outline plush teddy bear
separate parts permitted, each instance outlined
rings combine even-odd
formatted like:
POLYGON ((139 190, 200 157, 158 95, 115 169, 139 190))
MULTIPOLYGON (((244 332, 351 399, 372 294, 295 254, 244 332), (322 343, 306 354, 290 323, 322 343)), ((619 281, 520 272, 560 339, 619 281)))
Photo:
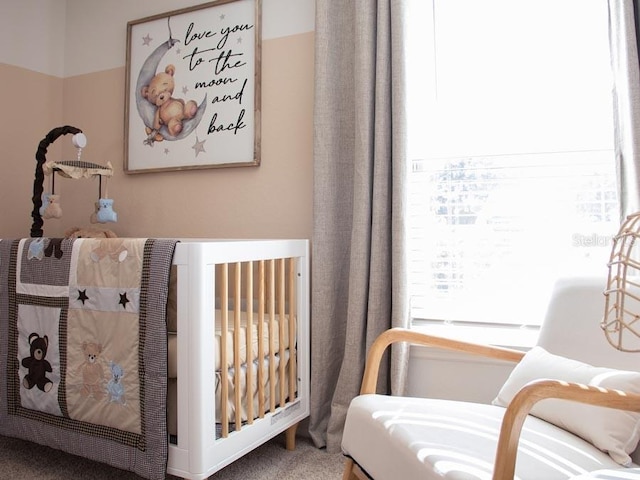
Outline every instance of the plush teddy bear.
POLYGON ((54 194, 49 194, 47 206, 43 210, 42 217, 45 219, 58 219, 62 217, 62 210, 60 202, 60 195, 54 194))
POLYGON ((105 377, 103 368, 99 361, 99 356, 102 351, 102 345, 91 342, 83 342, 82 346, 82 350, 84 354, 84 361, 77 371, 82 374, 83 384, 82 388, 80 392, 82 396, 88 397, 92 396, 97 399, 101 398, 104 394, 103 389, 103 385, 105 377))
POLYGON ((43 193, 42 196, 42 204, 39 210, 40 215, 43 216, 50 202, 50 199, 51 193, 43 193))
POLYGON ((95 227, 89 227, 81 228, 77 227, 73 227, 65 232, 65 238, 117 238, 117 235, 112 231, 108 229, 104 229, 95 227))
POLYGON ((113 209, 113 199, 100 198, 99 202, 99 208, 96 214, 96 218, 97 222, 102 223, 113 222, 117 222, 117 213, 113 209))
POLYGON ((195 101, 191 100, 186 102, 181 99, 177 99, 172 97, 175 86, 174 78, 175 66, 170 64, 164 69, 166 71, 157 73, 151 80, 149 84, 142 87, 141 93, 143 97, 157 107, 154 118, 153 129, 147 127, 145 132, 149 135, 155 132, 155 141, 161 141, 165 139, 159 131, 162 126, 166 125, 168 132, 173 136, 178 135, 182 130, 184 120, 193 118, 197 111, 197 105, 195 101))
POLYGON ((22 383, 25 388, 30 389, 36 386, 43 392, 49 392, 53 386, 53 382, 46 376, 46 372, 52 372, 52 367, 49 361, 45 359, 48 347, 48 335, 41 336, 34 332, 29 335, 28 339, 30 346, 30 356, 23 358, 21 362, 22 366, 28 369, 28 373, 24 378, 22 383))

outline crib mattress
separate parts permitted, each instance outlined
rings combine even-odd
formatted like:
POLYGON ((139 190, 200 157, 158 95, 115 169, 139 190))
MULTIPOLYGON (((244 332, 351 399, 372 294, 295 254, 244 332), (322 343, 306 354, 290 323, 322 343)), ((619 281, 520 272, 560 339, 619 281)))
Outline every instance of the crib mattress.
MULTIPOLYGON (((175 332, 168 332, 168 378, 177 378, 177 336, 175 332)), ((239 346, 238 351, 240 359, 240 364, 244 364, 248 361, 247 350, 247 344, 248 320, 246 312, 242 312, 239 332, 239 346)), ((221 311, 216 309, 215 330, 215 371, 221 371, 222 332, 221 323, 221 311)), ((231 311, 229 317, 229 329, 226 334, 226 342, 227 360, 226 369, 234 366, 234 323, 231 311)), ((259 344, 259 322, 258 315, 254 313, 251 328, 251 359, 258 358, 259 344)), ((269 323, 266 314, 262 323, 262 333, 261 338, 264 355, 268 355, 270 351, 269 332, 269 323)), ((279 353, 281 339, 279 335, 280 323, 280 317, 276 314, 273 323, 274 353, 279 353)), ((284 330, 282 340, 284 350, 289 347, 289 325, 288 316, 284 316, 284 330)), ((292 336, 295 340, 295 330, 292 336)))

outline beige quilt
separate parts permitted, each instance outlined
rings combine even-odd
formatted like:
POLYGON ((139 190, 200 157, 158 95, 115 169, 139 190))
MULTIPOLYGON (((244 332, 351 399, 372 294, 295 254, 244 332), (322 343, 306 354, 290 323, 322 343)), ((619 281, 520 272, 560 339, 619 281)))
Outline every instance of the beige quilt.
POLYGON ((165 479, 167 458, 166 407, 166 306, 168 278, 175 241, 146 239, 62 239, 31 238, 0 241, 0 372, 4 388, 0 389, 0 434, 22 438, 116 466, 150 479, 165 479))

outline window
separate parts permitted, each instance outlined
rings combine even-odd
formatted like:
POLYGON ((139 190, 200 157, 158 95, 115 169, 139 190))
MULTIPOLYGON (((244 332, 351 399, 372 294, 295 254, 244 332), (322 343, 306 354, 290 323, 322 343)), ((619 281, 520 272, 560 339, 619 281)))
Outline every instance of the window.
POLYGON ((433 322, 538 325, 543 317, 550 289, 558 276, 589 274, 606 276, 612 236, 620 226, 613 145, 613 122, 606 0, 412 0, 409 18, 415 21, 409 32, 407 69, 409 109, 410 203, 411 307, 414 324, 433 322))

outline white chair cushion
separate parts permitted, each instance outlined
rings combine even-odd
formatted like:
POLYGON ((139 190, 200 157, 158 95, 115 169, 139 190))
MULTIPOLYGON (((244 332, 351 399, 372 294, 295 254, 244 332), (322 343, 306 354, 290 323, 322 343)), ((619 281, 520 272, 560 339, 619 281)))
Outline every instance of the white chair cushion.
POLYGON ((586 480, 590 479, 613 480, 640 480, 640 468, 618 468, 616 469, 603 469, 586 474, 574 477, 570 480, 586 480))
MULTIPOLYGON (((618 463, 625 466, 631 463, 630 453, 634 451, 640 438, 640 413, 599 407, 556 399, 545 399, 533 406, 531 414, 550 422, 583 438, 609 454, 618 463)), ((533 347, 516 366, 495 399, 494 404, 506 407, 515 395, 525 384, 538 379, 554 379, 631 392, 640 394, 640 373, 592 366, 578 361, 551 354, 541 347, 533 347)))
MULTIPOLYGON (((352 458, 375 480, 410 480, 441 479, 462 480, 491 479, 500 427, 505 408, 497 406, 445 400, 373 395, 361 395, 352 401, 347 416, 342 443, 343 452, 352 458)), ((596 470, 620 467, 609 456, 582 439, 543 420, 530 416, 525 422, 519 446, 515 477, 521 480, 540 480, 567 479, 596 470)))

